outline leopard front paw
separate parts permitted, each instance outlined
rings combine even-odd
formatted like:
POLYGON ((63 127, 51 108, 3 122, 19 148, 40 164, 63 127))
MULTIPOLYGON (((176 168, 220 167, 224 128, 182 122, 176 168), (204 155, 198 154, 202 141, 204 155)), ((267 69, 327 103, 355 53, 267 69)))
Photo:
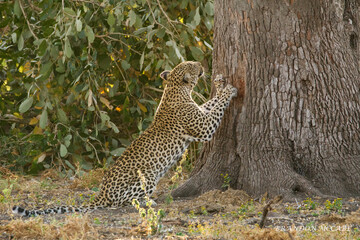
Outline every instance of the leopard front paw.
POLYGON ((237 95, 237 90, 238 92, 237 88, 234 87, 230 84, 229 84, 224 88, 223 93, 225 94, 229 94, 231 98, 236 97, 237 95))

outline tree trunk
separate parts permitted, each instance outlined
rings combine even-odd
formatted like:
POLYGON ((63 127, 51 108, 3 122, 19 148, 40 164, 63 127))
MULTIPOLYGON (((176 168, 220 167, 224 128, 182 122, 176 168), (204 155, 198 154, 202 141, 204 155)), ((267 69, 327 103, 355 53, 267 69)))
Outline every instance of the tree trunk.
POLYGON ((239 89, 240 94, 232 102, 213 140, 205 145, 196 164, 195 169, 190 179, 172 193, 174 197, 185 196, 194 196, 215 188, 220 189, 224 182, 224 175, 228 174, 231 188, 244 190, 255 197, 267 192, 272 195, 282 194, 286 197, 291 197, 295 194, 309 194, 321 196, 360 196, 360 85, 358 32, 360 16, 358 0, 317 0, 288 1, 238 0, 215 0, 215 18, 213 64, 213 75, 221 73, 228 77, 228 81, 239 89))

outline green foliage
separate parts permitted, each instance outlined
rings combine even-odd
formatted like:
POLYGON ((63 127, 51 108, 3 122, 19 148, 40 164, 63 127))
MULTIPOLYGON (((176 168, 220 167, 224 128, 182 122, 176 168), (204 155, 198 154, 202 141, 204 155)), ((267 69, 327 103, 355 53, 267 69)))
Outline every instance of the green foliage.
POLYGON ((335 199, 331 202, 330 200, 326 200, 324 204, 325 208, 325 213, 329 213, 330 211, 334 211, 340 213, 342 213, 342 209, 343 205, 342 198, 339 198, 335 199))
POLYGON ((288 214, 299 214, 299 209, 297 209, 292 206, 286 206, 286 211, 287 209, 288 214))
POLYGON ((183 164, 187 161, 188 155, 188 150, 187 150, 183 153, 182 158, 179 162, 175 170, 174 174, 171 178, 171 180, 172 184, 169 186, 169 190, 170 190, 167 195, 165 200, 167 204, 169 204, 173 202, 173 198, 171 195, 171 190, 177 188, 179 183, 180 177, 183 171, 183 167, 182 169, 183 164))
POLYGON ((255 206, 253 200, 247 202, 246 203, 241 205, 238 210, 238 214, 241 216, 245 215, 246 214, 251 213, 255 211, 255 206))
MULTIPOLYGON (((165 216, 165 211, 162 209, 160 209, 156 212, 152 206, 154 202, 154 201, 150 199, 148 195, 146 193, 144 200, 145 198, 145 202, 147 209, 146 211, 146 209, 142 207, 137 199, 132 199, 132 204, 136 209, 139 213, 140 216, 143 220, 147 228, 147 231, 152 235, 154 235, 160 232, 162 228, 162 224, 161 222, 162 220, 165 216)), ((146 187, 145 183, 146 181, 140 170, 138 170, 138 173, 141 180, 141 187, 143 191, 146 191, 146 187)))
MULTIPOLYGON (((120 155, 129 142, 148 127, 152 121, 161 93, 162 82, 158 76, 162 70, 171 68, 183 60, 192 60, 203 61, 204 65, 211 66, 211 42, 214 11, 212 1, 199 0, 169 1, 148 0, 108 1, 56 0, 30 1, 17 0, 0 3, 2 19, 0 27, 0 156, 13 164, 14 168, 33 173, 55 165, 67 170, 69 175, 79 172, 78 169, 89 169, 96 165, 104 166, 112 161, 112 157, 120 155)), ((198 91, 203 94, 209 94, 206 81, 200 83, 198 91)))
POLYGON ((221 187, 225 189, 229 189, 230 187, 231 178, 230 177, 228 174, 223 175, 222 173, 221 176, 222 178, 223 176, 223 183, 221 187))
POLYGON ((319 205, 319 203, 314 201, 310 198, 305 198, 307 199, 303 201, 303 205, 302 209, 309 210, 315 210, 319 205))

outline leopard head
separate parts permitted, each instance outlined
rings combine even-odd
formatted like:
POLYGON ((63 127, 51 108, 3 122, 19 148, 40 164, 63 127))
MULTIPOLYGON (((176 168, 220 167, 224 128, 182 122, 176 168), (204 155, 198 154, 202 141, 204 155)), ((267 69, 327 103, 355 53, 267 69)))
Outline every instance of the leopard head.
POLYGON ((164 80, 171 84, 178 86, 188 86, 192 88, 196 85, 199 78, 203 75, 204 71, 202 66, 200 62, 187 61, 181 63, 175 67, 172 71, 165 71, 160 74, 160 77, 164 80))

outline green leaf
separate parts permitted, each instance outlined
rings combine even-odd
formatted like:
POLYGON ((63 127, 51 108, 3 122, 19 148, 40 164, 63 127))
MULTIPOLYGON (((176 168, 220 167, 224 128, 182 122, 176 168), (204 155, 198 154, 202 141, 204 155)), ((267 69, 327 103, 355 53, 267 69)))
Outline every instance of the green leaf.
POLYGON ((172 45, 178 58, 183 61, 184 61, 184 59, 180 52, 180 50, 179 50, 175 41, 171 41, 174 43, 172 45))
POLYGON ((40 73, 40 74, 45 75, 49 73, 50 70, 51 72, 52 68, 51 69, 52 65, 52 62, 50 61, 46 63, 42 65, 41 64, 40 73))
POLYGON ((18 42, 18 50, 21 51, 23 49, 24 45, 24 40, 23 35, 22 33, 19 37, 18 42))
POLYGON ((194 20, 195 26, 198 26, 200 22, 201 18, 200 17, 199 10, 199 6, 196 10, 195 17, 194 15, 194 20))
POLYGON ((38 54, 39 56, 43 56, 45 54, 47 47, 47 43, 44 39, 39 46, 38 50, 38 54))
POLYGON ((65 71, 65 66, 60 58, 57 63, 58 63, 58 64, 55 70, 60 73, 64 73, 65 71))
POLYGON ((144 52, 143 52, 140 59, 140 69, 141 71, 143 66, 144 60, 144 52))
POLYGON ((197 47, 190 46, 190 48, 192 55, 193 56, 195 60, 200 61, 202 61, 204 58, 204 54, 202 50, 197 47))
POLYGON ((57 110, 57 114, 59 121, 66 124, 67 122, 68 124, 68 119, 66 114, 63 109, 59 108, 57 110))
POLYGON ((132 10, 130 10, 129 15, 129 20, 130 18, 129 25, 129 26, 133 26, 135 24, 136 20, 136 13, 132 10))
POLYGON ((82 21, 78 19, 77 18, 75 23, 76 27, 76 31, 78 32, 81 32, 82 28, 82 21))
POLYGON ((125 71, 131 67, 131 66, 127 61, 123 60, 121 60, 121 65, 122 67, 125 71))
POLYGON ((68 151, 65 145, 63 144, 61 144, 60 147, 60 155, 61 157, 65 157, 68 152, 68 151))
POLYGON ((109 13, 107 20, 107 22, 111 28, 115 23, 115 19, 116 20, 113 14, 111 13, 109 13))
POLYGON ((185 9, 188 5, 189 0, 182 0, 180 6, 181 9, 185 9))
POLYGON ((209 31, 213 28, 213 20, 208 19, 210 18, 205 17, 205 19, 203 21, 205 25, 209 31))
POLYGON ((16 43, 17 41, 17 36, 16 32, 13 32, 11 35, 13 43, 16 43))
POLYGON ((93 43, 95 38, 95 35, 92 28, 90 26, 86 25, 85 30, 85 35, 87 36, 89 43, 93 43))
POLYGON ((65 44, 64 48, 65 52, 65 56, 68 58, 72 58, 71 57, 73 53, 73 51, 72 51, 70 43, 68 38, 65 39, 65 44))
POLYGON ((46 101, 45 107, 48 109, 53 110, 53 107, 50 101, 46 101))
POLYGON ((56 77, 57 81, 60 85, 63 85, 64 83, 65 78, 65 74, 60 74, 62 75, 59 75, 56 77))
POLYGON ((33 97, 30 97, 26 99, 20 104, 19 108, 19 112, 22 113, 23 113, 29 110, 29 109, 32 105, 33 101, 33 97))
POLYGON ((76 13, 70 8, 64 8, 64 13, 72 17, 76 17, 76 13))
POLYGON ((14 5, 14 12, 18 19, 19 18, 20 18, 22 14, 21 9, 19 4, 19 0, 15 0, 14 5))
POLYGON ((69 147, 71 143, 72 136, 73 135, 69 134, 64 138, 64 143, 66 147, 69 147))
POLYGON ((209 0, 205 5, 205 9, 204 9, 206 13, 207 14, 211 16, 215 15, 214 14, 214 9, 213 2, 212 4, 209 0))
POLYGON ((159 38, 163 38, 165 36, 166 30, 167 29, 163 28, 161 29, 156 32, 156 36, 159 38))
POLYGON ((103 124, 105 124, 108 120, 109 122, 110 118, 107 114, 107 113, 102 111, 101 113, 100 111, 100 117, 103 124))
POLYGON ((42 113, 40 117, 40 119, 39 124, 40 128, 44 129, 47 126, 48 122, 48 114, 46 108, 45 108, 42 113))
POLYGON ((111 155, 119 157, 117 156, 120 156, 125 150, 125 148, 121 147, 119 148, 118 148, 110 152, 111 155))
POLYGON ((75 171, 75 167, 67 160, 63 161, 65 162, 65 164, 75 171))
POLYGON ((134 35, 139 35, 144 32, 147 31, 148 28, 146 27, 142 27, 144 28, 141 28, 133 32, 134 35))
POLYGON ((157 69, 161 69, 159 68, 162 67, 162 65, 164 61, 164 60, 161 59, 159 60, 158 61, 155 68, 157 69))
POLYGON ((115 133, 119 133, 119 129, 117 127, 113 122, 109 121, 109 123, 111 127, 115 133))

